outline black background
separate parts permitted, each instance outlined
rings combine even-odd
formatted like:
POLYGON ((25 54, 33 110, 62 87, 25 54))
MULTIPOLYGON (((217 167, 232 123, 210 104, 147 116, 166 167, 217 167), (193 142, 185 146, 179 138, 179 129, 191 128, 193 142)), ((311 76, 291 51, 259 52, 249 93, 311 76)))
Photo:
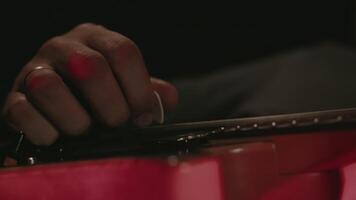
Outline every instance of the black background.
POLYGON ((353 1, 347 0, 324 1, 320 0, 278 1, 237 1, 233 2, 217 1, 211 2, 185 1, 167 1, 163 3, 132 1, 128 2, 109 0, 107 1, 48 1, 44 2, 30 1, 14 1, 2 5, 3 10, 1 18, 2 24, 1 32, 2 92, 3 96, 21 67, 31 58, 42 43, 51 37, 66 32, 76 25, 83 22, 92 22, 100 24, 119 32, 133 39, 143 52, 149 71, 155 76, 170 78, 195 75, 207 72, 234 63, 246 62, 278 52, 298 46, 302 46, 326 40, 330 40, 353 44, 353 1))

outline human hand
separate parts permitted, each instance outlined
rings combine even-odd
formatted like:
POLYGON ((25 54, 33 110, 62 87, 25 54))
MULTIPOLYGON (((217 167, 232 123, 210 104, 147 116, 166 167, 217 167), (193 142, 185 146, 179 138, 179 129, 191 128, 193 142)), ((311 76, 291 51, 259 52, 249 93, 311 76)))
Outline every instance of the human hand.
POLYGON ((82 134, 86 132, 94 120, 98 121, 108 127, 116 127, 132 121, 137 126, 148 126, 154 121, 160 120, 159 102, 155 94, 155 90, 161 98, 164 110, 171 110, 177 105, 178 97, 175 87, 164 81, 150 77, 146 69, 141 53, 133 41, 118 33, 109 30, 101 26, 92 24, 81 24, 65 34, 48 40, 39 50, 35 56, 27 63, 16 78, 12 89, 7 98, 3 111, 5 118, 13 128, 23 131, 26 137, 33 143, 37 145, 49 145, 55 142, 61 134, 73 136, 82 134), (77 91, 84 101, 79 101, 77 97, 73 91, 77 91), (84 104, 89 105, 87 110, 84 104))

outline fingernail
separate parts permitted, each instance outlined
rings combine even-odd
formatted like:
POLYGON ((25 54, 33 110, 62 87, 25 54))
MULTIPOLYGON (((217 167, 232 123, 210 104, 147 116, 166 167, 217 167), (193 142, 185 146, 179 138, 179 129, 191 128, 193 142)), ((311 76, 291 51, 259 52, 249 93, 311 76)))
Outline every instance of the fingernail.
POLYGON ((134 120, 134 122, 135 124, 140 127, 143 127, 151 125, 153 121, 153 115, 150 113, 144 113, 140 115, 134 120))
POLYGON ((160 96, 156 91, 154 91, 155 97, 156 95, 156 100, 154 105, 152 113, 153 113, 153 122, 160 124, 163 124, 164 122, 164 110, 160 96))

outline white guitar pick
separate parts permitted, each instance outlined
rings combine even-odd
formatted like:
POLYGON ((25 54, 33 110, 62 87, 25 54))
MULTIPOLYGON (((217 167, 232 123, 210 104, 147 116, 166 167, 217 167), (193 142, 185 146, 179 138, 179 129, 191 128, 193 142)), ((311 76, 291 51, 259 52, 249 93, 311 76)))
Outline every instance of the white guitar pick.
POLYGON ((160 95, 159 96, 158 92, 154 91, 155 97, 156 95, 157 101, 155 103, 153 111, 153 121, 154 123, 163 124, 164 122, 165 117, 164 114, 164 110, 160 95))

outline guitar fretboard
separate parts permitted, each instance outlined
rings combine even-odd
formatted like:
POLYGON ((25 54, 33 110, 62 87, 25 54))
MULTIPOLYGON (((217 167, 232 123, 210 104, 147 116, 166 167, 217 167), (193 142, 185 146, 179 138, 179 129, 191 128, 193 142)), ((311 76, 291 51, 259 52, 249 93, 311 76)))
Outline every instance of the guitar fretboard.
POLYGON ((345 109, 323 111, 302 113, 289 114, 266 116, 246 118, 229 119, 225 120, 207 121, 202 122, 182 123, 167 125, 149 127, 141 130, 144 134, 154 136, 158 138, 161 137, 173 136, 180 132, 184 133, 189 136, 189 132, 193 132, 189 138, 194 137, 194 131, 210 130, 210 134, 225 133, 231 133, 237 136, 240 135, 247 135, 252 132, 263 132, 293 129, 320 128, 347 124, 348 125, 356 124, 356 108, 351 108, 345 109))
POLYGON ((154 126, 141 129, 113 129, 104 131, 96 132, 87 137, 64 141, 60 142, 53 146, 48 148, 37 147, 29 144, 25 145, 21 144, 17 155, 24 164, 29 159, 35 159, 41 162, 47 162, 65 160, 71 160, 122 155, 146 155, 159 154, 163 152, 173 152, 178 150, 182 147, 185 148, 198 147, 212 140, 219 139, 227 139, 231 138, 263 136, 268 134, 295 133, 310 129, 316 130, 336 128, 356 128, 356 108, 345 109, 303 113, 277 115, 247 118, 243 118, 211 121, 196 122, 154 126))

